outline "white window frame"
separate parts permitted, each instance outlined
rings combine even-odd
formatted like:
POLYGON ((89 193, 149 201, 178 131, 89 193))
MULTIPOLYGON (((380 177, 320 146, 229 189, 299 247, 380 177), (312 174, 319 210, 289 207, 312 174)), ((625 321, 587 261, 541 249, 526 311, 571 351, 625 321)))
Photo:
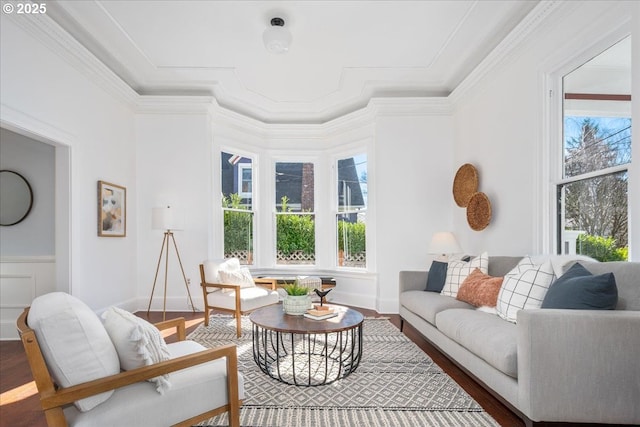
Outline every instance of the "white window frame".
MULTIPOLYGON (((633 186, 634 172, 631 165, 640 151, 637 142, 632 144, 632 162, 603 170, 564 179, 564 167, 563 160, 564 140, 563 77, 591 59, 631 34, 628 25, 623 25, 605 37, 595 42, 579 54, 569 59, 564 58, 554 67, 549 67, 556 70, 543 75, 543 119, 542 124, 544 141, 537 153, 536 170, 541 171, 540 176, 542 184, 539 188, 537 204, 540 208, 540 221, 533 226, 537 252, 556 254, 563 252, 563 243, 559 243, 560 212, 557 197, 559 186, 582 179, 614 172, 627 171, 628 176, 629 236, 629 261, 640 259, 640 251, 633 251, 634 234, 633 230, 640 225, 632 223, 631 210, 635 200, 640 199, 640 186, 633 186)), ((632 100, 632 124, 637 115, 634 111, 634 104, 632 100)))

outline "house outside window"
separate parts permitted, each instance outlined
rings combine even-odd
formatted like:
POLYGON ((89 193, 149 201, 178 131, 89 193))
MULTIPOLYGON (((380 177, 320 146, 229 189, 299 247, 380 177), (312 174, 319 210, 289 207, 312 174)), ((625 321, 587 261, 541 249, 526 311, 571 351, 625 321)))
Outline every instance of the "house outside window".
POLYGON ((315 265, 315 197, 314 164, 299 162, 275 162, 275 196, 274 205, 275 209, 276 245, 276 264, 283 265, 315 265))
POLYGON ((616 52, 616 61, 620 57, 619 50, 630 49, 630 39, 626 39, 565 76, 563 80, 563 120, 562 177, 556 184, 558 222, 557 235, 558 252, 565 254, 584 254, 601 261, 628 261, 629 234, 628 191, 628 170, 631 164, 631 151, 632 143, 631 122, 630 69, 627 78, 607 79, 594 80, 594 76, 610 61, 610 54, 616 52), (616 81, 617 87, 610 86, 612 81, 616 81), (594 86, 593 81, 600 82, 594 86))
POLYGON ((239 195, 246 199, 252 199, 252 165, 250 161, 248 162, 240 162, 237 164, 238 176, 238 181, 239 195))
POLYGON ((363 154, 337 160, 337 193, 336 234, 337 244, 336 264, 340 267, 366 268, 366 222, 367 200, 367 156, 363 154))
POLYGON ((236 154, 221 152, 221 206, 223 211, 224 227, 224 258, 237 257, 243 265, 253 265, 254 220, 253 201, 253 164, 252 159, 236 154))

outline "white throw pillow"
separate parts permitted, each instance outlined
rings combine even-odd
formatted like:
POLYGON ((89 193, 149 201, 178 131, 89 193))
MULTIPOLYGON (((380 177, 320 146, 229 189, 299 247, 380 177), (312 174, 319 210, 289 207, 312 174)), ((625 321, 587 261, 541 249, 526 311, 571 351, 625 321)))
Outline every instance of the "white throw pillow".
MULTIPOLYGON (((34 330, 46 364, 55 382, 64 388, 116 374, 120 372, 120 366, 116 350, 98 316, 84 303, 71 295, 61 292, 54 292, 37 297, 32 302, 27 321, 30 328, 34 330)), ((79 411, 88 411, 105 401, 113 394, 113 390, 73 402, 79 411)))
MULTIPOLYGON (((143 319, 131 313, 116 307, 111 307, 102 314, 104 321, 104 326, 116 349, 122 370, 129 370, 146 366, 170 359, 170 354, 165 341, 160 332, 155 326, 143 319)), ((147 380, 156 384, 156 389, 161 395, 170 388, 169 375, 167 374, 147 380)))
POLYGON ((205 280, 209 283, 222 283, 218 272, 222 270, 227 271, 233 271, 241 269, 238 258, 230 258, 228 259, 206 260, 203 263, 205 276, 205 280))
POLYGON ((449 260, 447 268, 445 283, 441 292, 441 295, 456 297, 460 286, 471 272, 478 268, 485 274, 488 274, 488 253, 484 252, 480 256, 476 257, 469 261, 455 260, 449 260))
POLYGON ((541 308, 542 302, 550 285, 556 278, 551 260, 548 260, 541 264, 534 264, 530 257, 524 257, 510 272, 505 275, 498 297, 496 308, 499 316, 504 319, 513 323, 517 322, 517 311, 524 309, 536 309, 541 308))
POLYGON ((254 287, 255 283, 250 272, 248 268, 241 268, 238 270, 229 271, 225 270, 220 270, 219 274, 222 284, 229 284, 240 285, 241 288, 250 287, 254 287))

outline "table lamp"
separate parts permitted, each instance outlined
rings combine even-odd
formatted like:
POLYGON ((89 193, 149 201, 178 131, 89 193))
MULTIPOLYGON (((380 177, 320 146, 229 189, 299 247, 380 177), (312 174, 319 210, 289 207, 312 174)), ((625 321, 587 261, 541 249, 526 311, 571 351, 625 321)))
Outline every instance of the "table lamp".
POLYGON ((452 232, 436 232, 432 237, 428 251, 431 254, 438 254, 436 260, 441 261, 447 261, 449 255, 462 252, 461 248, 452 232))

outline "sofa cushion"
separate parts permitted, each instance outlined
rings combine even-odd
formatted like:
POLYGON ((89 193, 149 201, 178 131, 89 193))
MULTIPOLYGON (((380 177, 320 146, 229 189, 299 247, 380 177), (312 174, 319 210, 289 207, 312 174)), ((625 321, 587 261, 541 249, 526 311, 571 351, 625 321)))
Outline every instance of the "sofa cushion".
MULTIPOLYGON (((118 356, 111 340, 98 316, 83 302, 77 298, 62 292, 54 292, 37 297, 32 302, 27 321, 30 328, 34 330, 41 350, 49 370, 56 383, 63 387, 68 387, 119 373, 120 367, 118 356)), ((88 411, 109 399, 114 391, 109 391, 74 402, 75 406, 81 411, 88 411)))
POLYGON ((443 310, 451 308, 469 309, 473 309, 474 307, 464 302, 454 298, 431 292, 417 291, 405 291, 400 296, 400 305, 404 307, 408 310, 419 316, 431 324, 435 326, 435 318, 436 314, 443 310))
POLYGON ((474 258, 469 261, 457 260, 450 260, 448 264, 446 281, 441 293, 443 295, 452 297, 456 297, 459 287, 474 269, 479 268, 483 273, 488 274, 488 254, 485 252, 479 256, 474 258))
POLYGON ((460 287, 456 299, 466 302, 477 307, 483 306, 490 307, 495 307, 497 302, 497 298, 503 281, 503 277, 492 277, 481 272, 480 269, 475 269, 465 280, 460 287))
POLYGON ((581 262, 585 268, 595 275, 609 273, 613 273, 615 277, 618 294, 618 301, 616 307, 617 310, 629 310, 640 311, 640 286, 639 282, 640 274, 640 262, 634 262, 619 261, 615 262, 581 262))
POLYGON ((615 309, 618 297, 615 278, 612 273, 607 273, 599 275, 593 275, 580 264, 576 263, 563 275, 551 285, 542 303, 542 308, 571 309, 604 309, 611 310, 615 309))
POLYGON ((512 323, 506 321, 495 315, 475 310, 449 309, 440 312, 436 315, 435 324, 439 331, 479 357, 498 370, 511 377, 517 378, 517 327, 512 323))
POLYGON ((547 261, 539 265, 534 264, 529 257, 525 257, 520 262, 512 271, 505 275, 503 283, 499 293, 496 307, 500 317, 514 323, 517 321, 517 311, 524 309, 536 309, 540 307, 550 285, 555 279, 554 271, 551 262, 547 261))
POLYGON ((434 292, 441 292, 444 286, 446 278, 447 272, 448 262, 433 261, 430 268, 428 272, 427 282, 425 291, 434 292))

